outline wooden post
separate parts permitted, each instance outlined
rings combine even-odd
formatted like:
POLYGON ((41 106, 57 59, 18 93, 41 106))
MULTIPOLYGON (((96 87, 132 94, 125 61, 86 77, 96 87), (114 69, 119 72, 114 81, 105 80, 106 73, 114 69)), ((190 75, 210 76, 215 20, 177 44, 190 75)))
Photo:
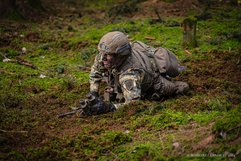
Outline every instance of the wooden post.
POLYGON ((183 48, 192 48, 197 46, 196 35, 196 23, 197 23, 196 19, 189 18, 185 18, 187 19, 184 19, 182 24, 183 26, 183 40, 182 44, 183 48))

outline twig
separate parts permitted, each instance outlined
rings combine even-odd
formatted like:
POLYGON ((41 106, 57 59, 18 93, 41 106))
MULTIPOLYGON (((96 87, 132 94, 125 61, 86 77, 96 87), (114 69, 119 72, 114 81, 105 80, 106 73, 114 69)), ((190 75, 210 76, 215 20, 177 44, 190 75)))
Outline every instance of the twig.
POLYGON ((148 40, 155 40, 155 38, 154 37, 146 36, 145 39, 148 40))
POLYGON ((34 69, 37 69, 37 67, 31 63, 25 60, 20 59, 16 61, 18 62, 18 63, 22 65, 24 65, 30 67, 34 69))
POLYGON ((192 55, 192 53, 187 50, 184 50, 187 54, 192 55))
POLYGON ((0 132, 7 133, 28 133, 28 131, 16 131, 12 130, 14 131, 9 131, 0 129, 0 132))
POLYGON ((34 69, 37 69, 37 67, 29 62, 25 60, 19 59, 17 60, 13 59, 9 59, 6 57, 5 56, 5 61, 3 62, 19 63, 17 64, 24 65, 30 67, 34 69))

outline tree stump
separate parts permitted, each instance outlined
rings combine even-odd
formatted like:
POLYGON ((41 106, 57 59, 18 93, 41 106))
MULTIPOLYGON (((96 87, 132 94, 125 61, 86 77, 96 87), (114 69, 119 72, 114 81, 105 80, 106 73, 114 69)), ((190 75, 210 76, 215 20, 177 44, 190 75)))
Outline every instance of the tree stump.
POLYGON ((189 18, 185 18, 187 19, 184 19, 182 24, 183 28, 183 40, 182 44, 183 48, 192 48, 197 46, 196 35, 196 23, 197 23, 196 19, 189 18))

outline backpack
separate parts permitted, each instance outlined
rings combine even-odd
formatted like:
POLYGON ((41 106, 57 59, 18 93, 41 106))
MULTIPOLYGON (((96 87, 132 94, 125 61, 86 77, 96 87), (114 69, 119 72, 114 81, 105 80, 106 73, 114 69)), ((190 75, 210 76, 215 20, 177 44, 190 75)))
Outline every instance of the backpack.
POLYGON ((170 77, 175 77, 179 75, 184 69, 185 71, 185 67, 180 65, 179 61, 175 55, 175 54, 168 50, 162 47, 156 48, 151 47, 139 41, 135 41, 132 46, 137 50, 143 52, 149 56, 147 57, 153 58, 158 69, 161 75, 162 74, 167 75, 170 77))

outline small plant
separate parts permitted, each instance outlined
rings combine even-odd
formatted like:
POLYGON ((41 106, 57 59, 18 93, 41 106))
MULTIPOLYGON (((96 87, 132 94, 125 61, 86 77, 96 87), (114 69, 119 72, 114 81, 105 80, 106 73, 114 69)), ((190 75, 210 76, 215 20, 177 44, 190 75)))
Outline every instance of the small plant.
POLYGON ((103 140, 109 142, 109 144, 113 145, 114 146, 121 145, 132 141, 132 138, 127 134, 125 134, 121 132, 108 132, 108 134, 107 132, 103 138, 103 140))
POLYGON ((154 144, 149 142, 145 143, 140 143, 140 144, 135 146, 132 152, 129 157, 132 159, 130 160, 147 160, 160 161, 164 161, 165 159, 162 155, 160 149, 160 144, 158 147, 158 144, 154 144))

